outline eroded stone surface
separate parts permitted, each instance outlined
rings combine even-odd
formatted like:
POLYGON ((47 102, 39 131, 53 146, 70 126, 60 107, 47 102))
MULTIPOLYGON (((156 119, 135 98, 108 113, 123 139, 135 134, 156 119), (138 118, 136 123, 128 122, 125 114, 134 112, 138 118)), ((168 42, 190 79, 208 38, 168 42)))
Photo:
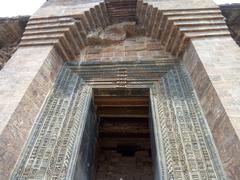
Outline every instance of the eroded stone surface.
POLYGON ((138 35, 140 35, 140 32, 138 27, 137 27, 135 22, 124 22, 122 23, 116 24, 106 27, 108 28, 102 29, 98 29, 97 31, 93 32, 92 32, 87 36, 88 44, 91 45, 109 45, 123 41, 128 37, 138 35))

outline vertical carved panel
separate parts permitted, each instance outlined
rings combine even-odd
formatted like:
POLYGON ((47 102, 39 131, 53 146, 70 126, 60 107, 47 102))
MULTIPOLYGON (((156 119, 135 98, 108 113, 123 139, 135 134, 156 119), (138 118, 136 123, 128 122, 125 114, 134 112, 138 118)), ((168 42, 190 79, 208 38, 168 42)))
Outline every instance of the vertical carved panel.
POLYGON ((60 73, 53 89, 45 103, 45 104, 41 111, 29 137, 28 141, 20 159, 19 160, 12 175, 11 179, 55 179, 60 178, 65 179, 70 167, 74 167, 74 155, 77 148, 76 141, 80 142, 80 140, 84 127, 86 116, 90 101, 91 93, 91 88, 84 85, 81 79, 77 75, 73 73, 65 66, 60 73))
POLYGON ((161 171, 167 173, 167 179, 225 179, 224 175, 211 134, 206 121, 201 111, 201 109, 189 79, 181 65, 177 65, 160 79, 160 87, 155 97, 155 105, 157 109, 156 119, 154 120, 155 128, 155 134, 160 134, 160 140, 156 139, 156 146, 160 146, 163 151, 165 163, 162 167, 166 167, 161 171))

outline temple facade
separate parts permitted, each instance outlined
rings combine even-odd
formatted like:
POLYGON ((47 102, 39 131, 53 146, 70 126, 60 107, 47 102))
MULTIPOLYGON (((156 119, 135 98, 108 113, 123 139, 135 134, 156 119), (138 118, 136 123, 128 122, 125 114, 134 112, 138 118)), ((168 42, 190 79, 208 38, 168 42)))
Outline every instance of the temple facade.
POLYGON ((140 180, 215 179, 223 180, 227 179, 236 180, 240 179, 240 49, 231 36, 218 5, 210 0, 90 0, 49 0, 29 19, 17 50, 0 72, 0 179, 54 179, 107 180, 113 179, 124 180, 133 179, 140 180))

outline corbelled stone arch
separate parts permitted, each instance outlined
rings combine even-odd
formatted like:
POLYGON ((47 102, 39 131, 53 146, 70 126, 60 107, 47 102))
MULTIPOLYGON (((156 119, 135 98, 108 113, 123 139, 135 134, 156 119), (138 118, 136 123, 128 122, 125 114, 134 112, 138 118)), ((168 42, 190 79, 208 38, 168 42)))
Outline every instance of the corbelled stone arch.
POLYGON ((128 21, 132 22, 136 22, 137 19, 136 14, 137 2, 136 0, 126 1, 119 1, 105 0, 105 1, 91 7, 86 10, 80 14, 62 16, 38 17, 32 17, 29 21, 20 44, 20 47, 41 46, 54 46, 62 57, 63 59, 67 60, 75 60, 79 53, 84 48, 89 45, 88 40, 88 35, 93 34, 102 30, 109 26, 114 24, 128 21))
POLYGON ((62 57, 66 60, 74 60, 77 56, 82 48, 87 47, 87 35, 91 32, 101 29, 103 29, 110 24, 110 22, 105 3, 102 2, 89 9, 82 14, 77 15, 73 16, 57 16, 37 18, 30 18, 19 47, 40 46, 55 46, 58 51, 62 57))
POLYGON ((183 55, 188 44, 191 39, 201 38, 222 37, 220 36, 230 37, 230 33, 227 27, 222 14, 218 7, 213 8, 185 9, 165 9, 163 10, 159 7, 151 3, 143 2, 143 0, 139 0, 137 4, 136 16, 139 24, 146 30, 146 35, 151 37, 160 41, 162 45, 166 47, 166 50, 175 56, 179 56, 183 55))
POLYGON ((225 36, 230 36, 230 32, 229 32, 219 8, 180 9, 163 10, 159 7, 151 3, 143 2, 142 0, 120 1, 105 0, 105 1, 98 4, 81 14, 72 16, 57 16, 42 18, 31 18, 28 23, 27 27, 21 42, 20 47, 33 46, 39 46, 54 45, 58 50, 64 59, 69 60, 74 60, 79 53, 80 50, 88 45, 87 38, 88 34, 105 28, 108 26, 118 22, 129 21, 136 21, 138 25, 138 28, 144 28, 146 36, 150 36, 152 39, 159 40, 169 53, 177 57, 183 55, 188 43, 191 39, 202 38, 207 38, 225 36))

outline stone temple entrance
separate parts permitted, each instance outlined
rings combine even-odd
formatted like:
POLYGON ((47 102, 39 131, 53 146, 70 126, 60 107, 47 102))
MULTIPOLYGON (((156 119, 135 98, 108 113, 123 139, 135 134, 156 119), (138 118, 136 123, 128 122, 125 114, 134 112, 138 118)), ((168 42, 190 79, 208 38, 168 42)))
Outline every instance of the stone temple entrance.
POLYGON ((153 179, 153 169, 150 133, 152 132, 149 128, 150 114, 150 96, 149 89, 124 89, 120 90, 108 89, 95 89, 94 94, 94 101, 97 111, 97 117, 99 121, 99 132, 96 146, 95 163, 95 179, 98 180, 118 179, 126 180, 130 179, 143 180, 148 180, 153 179))
POLYGON ((127 61, 102 63, 100 67, 97 61, 80 63, 74 62, 65 63, 56 81, 54 86, 45 103, 32 130, 27 143, 12 175, 12 179, 79 179, 83 180, 94 179, 104 179, 117 177, 124 180, 129 174, 134 175, 139 172, 144 173, 145 179, 155 179, 165 180, 170 178, 175 179, 225 179, 225 178, 213 140, 188 76, 183 66, 179 63, 172 61, 165 62, 160 59, 156 61, 127 61), (119 170, 118 166, 130 168, 126 172, 124 168, 119 170), (127 78, 119 80, 123 73, 127 78), (121 121, 129 121, 127 127, 121 121), (136 138, 143 138, 140 142, 136 138), (142 169, 138 169, 139 163, 142 169), (135 123, 141 120, 140 124, 135 123))
MULTIPOLYGON (((153 161, 152 166, 154 179, 169 180, 186 180, 226 179, 221 164, 221 160, 228 179, 235 180, 240 178, 240 118, 239 113, 240 107, 239 48, 230 37, 230 33, 218 7, 210 0, 66 0, 49 0, 30 18, 18 49, 6 66, 1 70, 0 77, 0 179, 76 179, 87 180, 91 178, 93 174, 102 171, 98 168, 101 163, 101 151, 108 149, 103 135, 109 132, 107 127, 109 118, 101 119, 94 97, 95 89, 101 89, 105 88, 118 90, 139 89, 149 89, 149 105, 151 112, 151 117, 149 123, 152 146, 150 156, 153 161)), ((113 150, 125 158, 127 153, 138 157, 139 153, 135 144, 123 142, 116 145, 113 150)), ((127 126, 133 127, 133 122, 127 126)), ((111 127, 117 130, 121 128, 111 127)), ((117 126, 122 127, 123 123, 117 126)))

